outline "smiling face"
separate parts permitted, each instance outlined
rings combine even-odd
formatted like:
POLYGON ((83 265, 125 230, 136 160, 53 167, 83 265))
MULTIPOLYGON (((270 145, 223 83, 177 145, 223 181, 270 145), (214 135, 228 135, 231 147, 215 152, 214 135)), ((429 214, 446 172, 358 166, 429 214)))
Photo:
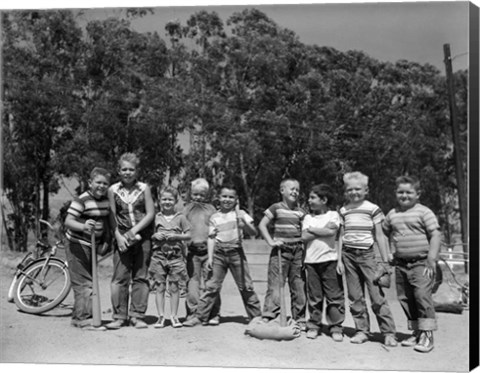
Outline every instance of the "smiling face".
POLYGON ((191 201, 196 202, 205 202, 207 198, 208 189, 193 187, 191 191, 191 201))
POLYGON ((175 197, 172 193, 168 192, 163 192, 160 197, 160 198, 159 202, 162 213, 166 213, 169 214, 173 212, 177 201, 175 197))
POLYGON ((107 177, 103 175, 99 174, 89 181, 89 185, 90 191, 94 198, 99 199, 105 196, 107 192, 109 184, 109 181, 107 177))
POLYGON ((225 188, 223 188, 219 196, 220 207, 221 211, 226 212, 230 211, 235 208, 237 201, 237 195, 236 191, 231 189, 225 188))
POLYGON ((402 183, 397 186, 396 193, 397 202, 402 210, 406 210, 414 206, 418 201, 420 196, 420 192, 416 190, 412 184, 408 183, 402 183))
POLYGON ((130 186, 134 184, 137 178, 138 172, 136 166, 132 162, 126 161, 122 161, 119 166, 119 170, 118 170, 120 178, 123 184, 127 186, 130 186))
POLYGON ((298 181, 288 180, 281 186, 280 191, 281 194, 284 202, 291 204, 293 204, 297 202, 299 195, 299 189, 300 187, 298 181))
POLYGON ((345 196, 349 203, 360 203, 364 201, 368 192, 368 187, 364 183, 359 180, 355 179, 351 179, 345 182, 345 196))

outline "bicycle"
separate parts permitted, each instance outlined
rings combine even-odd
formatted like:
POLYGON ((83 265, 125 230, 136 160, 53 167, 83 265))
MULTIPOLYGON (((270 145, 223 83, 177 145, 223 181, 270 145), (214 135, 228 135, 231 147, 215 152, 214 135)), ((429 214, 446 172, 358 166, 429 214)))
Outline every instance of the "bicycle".
POLYGON ((51 310, 59 305, 66 298, 70 291, 71 287, 71 280, 67 262, 55 257, 57 250, 64 248, 63 242, 58 233, 49 222, 41 219, 38 222, 45 225, 51 230, 55 232, 55 236, 60 239, 53 245, 38 239, 35 245, 35 249, 27 254, 18 265, 9 289, 7 300, 10 302, 14 302, 21 311, 32 314, 40 314, 51 310))

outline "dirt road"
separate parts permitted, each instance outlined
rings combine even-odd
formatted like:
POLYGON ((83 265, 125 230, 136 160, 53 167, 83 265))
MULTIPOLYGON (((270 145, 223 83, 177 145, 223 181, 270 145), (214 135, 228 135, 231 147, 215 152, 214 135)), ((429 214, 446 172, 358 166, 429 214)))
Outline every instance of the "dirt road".
MULTIPOLYGON (((191 367, 290 368, 399 371, 468 371, 469 347, 469 311, 459 314, 438 313, 439 330, 435 333, 435 348, 430 354, 419 354, 411 348, 399 347, 386 349, 382 345, 375 318, 371 314, 373 341, 360 345, 352 345, 348 339, 353 335, 353 321, 348 311, 345 326, 346 339, 341 343, 334 342, 327 336, 323 335, 315 340, 308 340, 304 334, 295 340, 282 342, 259 340, 243 335, 246 326, 245 311, 231 275, 228 275, 222 291, 222 322, 220 326, 200 326, 193 328, 174 328, 154 329, 151 325, 157 320, 153 294, 151 295, 146 321, 151 326, 143 331, 128 327, 115 331, 89 332, 70 327, 70 314, 73 297, 71 293, 62 307, 40 317, 22 313, 6 300, 8 285, 18 259, 9 253, 1 252, 0 292, 0 363, 100 364, 191 367)), ((247 253, 256 290, 263 304, 266 288, 266 263, 268 250, 262 243, 249 241, 247 253)), ((111 319, 109 282, 112 268, 111 258, 100 264, 100 285, 101 303, 104 323, 111 319)), ((387 294, 397 326, 399 340, 408 336, 406 319, 395 297, 395 292, 392 287, 387 294)), ((179 313, 182 319, 185 314, 183 299, 179 313)), ((17 371, 17 364, 3 366, 17 371)))

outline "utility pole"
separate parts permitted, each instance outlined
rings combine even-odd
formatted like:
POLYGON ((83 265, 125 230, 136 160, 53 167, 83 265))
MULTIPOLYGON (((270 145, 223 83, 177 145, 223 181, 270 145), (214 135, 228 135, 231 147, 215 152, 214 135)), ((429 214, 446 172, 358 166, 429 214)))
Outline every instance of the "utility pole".
MULTIPOLYGON (((455 166, 459 204, 460 210, 461 232, 463 252, 465 253, 465 258, 468 258, 469 245, 468 230, 468 219, 467 215, 468 211, 467 202, 467 194, 465 177, 460 149, 460 137, 455 100, 455 96, 453 80, 452 65, 452 61, 449 44, 444 44, 444 51, 446 71, 446 75, 450 113, 450 119, 454 144, 453 151, 455 162, 455 166)), ((468 274, 468 268, 467 261, 465 261, 465 270, 468 274)))

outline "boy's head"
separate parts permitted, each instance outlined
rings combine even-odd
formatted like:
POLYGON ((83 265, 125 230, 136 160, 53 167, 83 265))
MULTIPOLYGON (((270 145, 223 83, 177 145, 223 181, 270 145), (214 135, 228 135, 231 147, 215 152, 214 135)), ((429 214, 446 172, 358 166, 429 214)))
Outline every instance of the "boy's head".
POLYGON ((196 178, 198 179, 193 180, 191 184, 191 200, 195 202, 205 202, 207 198, 209 190, 209 185, 208 181, 203 178, 196 178))
POLYGON ((235 187, 230 185, 226 185, 228 186, 223 186, 220 191, 219 198, 220 207, 221 211, 226 212, 230 211, 234 209, 238 201, 238 197, 237 192, 235 187))
POLYGON ((161 211, 164 212, 170 212, 174 211, 175 206, 178 200, 178 193, 176 189, 170 186, 166 186, 168 187, 163 188, 160 193, 160 198, 159 202, 161 211))
POLYGON ((416 177, 408 176, 401 176, 396 179, 396 194, 397 202, 401 209, 406 210, 414 206, 418 202, 420 195, 421 191, 420 182, 416 177))
POLYGON ((351 172, 345 174, 343 178, 344 184, 345 196, 348 201, 352 203, 359 203, 363 201, 368 193, 368 176, 367 176, 360 172, 351 172))
POLYGON ((99 167, 95 167, 90 173, 89 186, 90 191, 93 196, 97 199, 101 198, 106 195, 110 181, 111 177, 111 173, 107 170, 99 167))
POLYGON ((119 158, 118 165, 118 172, 122 182, 125 184, 131 184, 135 182, 138 176, 138 172, 139 158, 133 153, 125 153, 119 158))
POLYGON ((299 182, 295 179, 289 178, 290 179, 285 179, 281 182, 280 187, 280 193, 282 196, 283 201, 287 203, 293 204, 297 202, 299 194, 300 186, 299 182))
POLYGON ((334 203, 334 199, 332 190, 328 185, 324 184, 319 184, 312 187, 309 196, 309 203, 310 207, 313 211, 321 209, 324 206, 332 207, 334 203))

